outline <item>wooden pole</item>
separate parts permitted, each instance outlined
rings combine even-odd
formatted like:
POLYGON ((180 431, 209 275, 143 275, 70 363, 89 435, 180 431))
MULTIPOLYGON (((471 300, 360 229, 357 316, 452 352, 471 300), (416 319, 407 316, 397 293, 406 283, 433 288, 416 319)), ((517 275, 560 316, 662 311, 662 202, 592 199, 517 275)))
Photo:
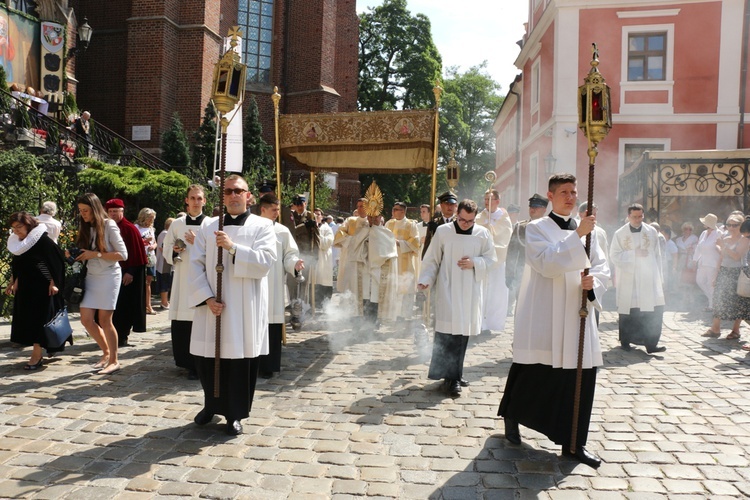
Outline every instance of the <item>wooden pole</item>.
MULTIPOLYGON (((218 230, 223 232, 224 226, 224 194, 226 165, 227 131, 229 123, 226 116, 222 115, 220 119, 221 129, 221 156, 219 176, 220 176, 219 197, 219 205, 218 230)), ((220 397, 220 363, 221 341, 221 315, 216 315, 215 320, 215 356, 214 379, 214 398, 220 397)), ((222 303, 222 280, 224 267, 223 266, 223 248, 218 247, 216 270, 217 277, 215 301, 222 303)))

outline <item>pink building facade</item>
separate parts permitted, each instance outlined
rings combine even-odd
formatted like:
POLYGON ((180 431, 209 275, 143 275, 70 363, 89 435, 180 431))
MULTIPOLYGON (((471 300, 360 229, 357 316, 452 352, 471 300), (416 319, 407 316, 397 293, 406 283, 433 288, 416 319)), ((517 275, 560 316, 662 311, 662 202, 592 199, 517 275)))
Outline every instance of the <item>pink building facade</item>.
POLYGON ((575 173, 579 179, 580 198, 586 198, 588 171, 587 140, 577 126, 577 89, 590 69, 592 42, 597 44, 600 56, 600 70, 611 89, 613 128, 600 144, 596 167, 595 201, 599 207, 599 220, 606 225, 618 225, 622 215, 618 200, 618 177, 646 150, 671 151, 750 148, 750 134, 740 132, 750 108, 743 96, 750 90, 744 77, 747 61, 747 39, 743 37, 746 0, 638 1, 529 0, 529 23, 516 64, 521 72, 513 83, 495 122, 497 185, 506 203, 519 203, 523 207, 533 193, 546 194, 549 174, 563 172, 575 173))

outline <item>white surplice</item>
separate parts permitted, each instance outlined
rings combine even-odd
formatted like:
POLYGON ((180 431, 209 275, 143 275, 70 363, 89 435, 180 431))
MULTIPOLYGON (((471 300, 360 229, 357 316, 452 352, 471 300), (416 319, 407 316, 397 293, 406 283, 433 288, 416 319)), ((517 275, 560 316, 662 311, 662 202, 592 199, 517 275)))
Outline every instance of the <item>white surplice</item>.
POLYGON ((492 235, 498 261, 488 270, 488 275, 485 281, 482 330, 504 331, 506 322, 508 305, 508 288, 505 281, 506 261, 508 246, 513 230, 513 226, 507 211, 499 208, 490 215, 486 209, 481 212, 476 219, 476 223, 488 229, 492 235))
POLYGON ((521 364, 543 364, 556 368, 573 369, 577 368, 580 324, 579 312, 582 298, 581 274, 585 267, 590 267, 589 274, 594 277, 594 292, 597 300, 587 302, 589 312, 586 320, 583 350, 583 368, 587 369, 604 364, 595 319, 594 308, 601 309, 600 299, 605 292, 610 273, 605 257, 595 238, 591 238, 591 260, 587 258, 584 245, 585 238, 579 238, 576 232, 562 229, 548 216, 527 223, 525 239, 526 263, 521 281, 515 317, 513 348, 513 362, 521 364))
POLYGON ((394 234, 397 243, 398 257, 398 293, 401 304, 398 316, 408 319, 412 318, 416 293, 417 265, 420 248, 419 232, 416 223, 412 220, 405 218, 398 220, 394 218, 387 221, 385 227, 394 234))
POLYGON ((165 261, 173 266, 174 273, 170 299, 169 320, 188 321, 193 321, 194 310, 191 306, 189 298, 190 294, 189 267, 190 256, 194 246, 185 240, 185 233, 190 230, 197 233, 202 226, 216 219, 205 216, 200 226, 186 224, 187 215, 173 221, 168 231, 163 244, 165 261), (173 259, 173 248, 177 238, 185 242, 185 249, 179 255, 182 261, 173 259))
POLYGON ((625 224, 615 232, 612 240, 609 256, 616 270, 616 292, 618 314, 630 314, 631 308, 638 308, 644 312, 654 311, 654 306, 663 306, 665 302, 664 298, 660 247, 658 230, 647 224, 641 224, 641 232, 631 232, 629 224, 625 224), (649 254, 645 256, 637 255, 637 250, 646 250, 649 254))
MULTIPOLYGON (((243 226, 225 226, 224 231, 238 247, 234 258, 223 248, 222 301, 225 305, 222 315, 220 358, 225 359, 252 358, 269 353, 268 326, 268 273, 277 257, 276 250, 277 241, 272 221, 250 213, 243 226)), ((213 219, 210 224, 202 226, 196 236, 194 250, 191 254, 189 274, 191 286, 190 303, 196 307, 193 323, 190 350, 191 354, 206 358, 213 358, 215 349, 215 331, 216 319, 205 302, 216 295, 217 276, 215 270, 217 259, 217 249, 215 232, 218 228, 218 219, 213 219)))
POLYGON ((341 248, 337 281, 337 291, 342 292, 348 291, 355 295, 362 295, 358 291, 360 278, 363 282, 362 287, 368 287, 369 273, 365 273, 364 266, 366 255, 361 247, 365 239, 361 235, 357 237, 358 232, 362 229, 369 227, 367 219, 354 216, 346 219, 334 236, 334 245, 341 248))
POLYGON ((367 264, 369 269, 370 279, 369 301, 378 304, 378 319, 392 320, 396 319, 400 310, 397 291, 399 278, 398 271, 398 255, 395 235, 390 231, 382 226, 367 227, 367 264))
POLYGON ((294 275, 294 270, 296 263, 300 260, 299 251, 297 244, 288 228, 282 224, 274 222, 273 227, 277 239, 276 250, 277 258, 273 264, 268 275, 269 305, 269 315, 268 322, 272 324, 283 324, 285 321, 284 311, 286 306, 289 302, 289 296, 286 290, 286 278, 287 274, 294 275))
POLYGON ((484 227, 473 225, 471 234, 457 234, 454 222, 449 222, 438 227, 423 258, 418 283, 427 285, 432 289, 435 296, 435 331, 446 334, 471 336, 480 334, 482 319, 482 307, 483 281, 487 276, 489 268, 495 263, 497 258, 491 235, 484 227), (471 258, 474 265, 473 269, 462 270, 457 263, 465 256, 471 258))
POLYGON ((333 233, 330 227, 327 223, 322 223, 319 227, 319 240, 317 260, 314 267, 315 279, 315 284, 318 285, 331 287, 333 284, 333 271, 332 248, 334 237, 333 233))

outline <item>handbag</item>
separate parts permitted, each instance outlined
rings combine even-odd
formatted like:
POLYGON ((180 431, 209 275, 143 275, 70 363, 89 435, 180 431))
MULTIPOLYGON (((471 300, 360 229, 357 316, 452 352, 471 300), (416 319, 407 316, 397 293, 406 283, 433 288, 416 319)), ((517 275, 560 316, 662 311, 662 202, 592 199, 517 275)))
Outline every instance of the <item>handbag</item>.
POLYGON ((87 262, 84 263, 80 270, 68 277, 65 284, 64 293, 65 300, 70 304, 80 304, 83 298, 85 291, 85 283, 87 272, 87 262))
MULTIPOLYGON (((67 307, 64 306, 56 312, 50 321, 44 325, 44 333, 47 345, 46 346, 47 349, 56 349, 61 347, 69 339, 72 346, 72 335, 73 331, 68 318, 67 307)), ((53 299, 50 302, 50 312, 54 311, 53 299)))
POLYGON ((748 276, 749 268, 745 267, 741 269, 738 280, 736 292, 738 296, 750 298, 750 276, 748 276))

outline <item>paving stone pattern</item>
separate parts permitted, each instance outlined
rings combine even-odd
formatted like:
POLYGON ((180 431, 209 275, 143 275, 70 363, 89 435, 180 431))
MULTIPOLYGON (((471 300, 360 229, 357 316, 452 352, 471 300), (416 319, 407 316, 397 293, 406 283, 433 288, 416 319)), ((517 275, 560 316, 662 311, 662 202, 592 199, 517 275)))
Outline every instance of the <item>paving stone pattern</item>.
POLYGON ((606 366, 601 368, 588 447, 605 461, 597 471, 560 456, 560 449, 542 435, 521 427, 524 444, 516 447, 505 441, 497 409, 511 360, 511 335, 504 332, 472 339, 464 366, 471 384, 456 401, 443 394, 440 383, 426 379, 429 350, 416 350, 411 335, 388 327, 377 333, 352 333, 346 321, 328 325, 320 320, 301 333, 288 332, 281 375, 259 382, 254 405, 241 436, 225 436, 223 418, 199 428, 191 421, 203 403, 200 387, 173 364, 166 311, 150 318, 150 332, 131 335, 133 346, 121 350, 122 371, 105 378, 90 371, 99 351, 76 322, 76 344, 35 372, 21 371, 30 351, 10 345, 8 322, 0 325, 0 497, 56 499, 187 497, 264 499, 389 498, 409 499, 596 498, 736 498, 750 495, 750 356, 740 349, 743 342, 701 338, 709 317, 698 312, 666 312, 662 342, 669 350, 653 357, 639 347, 627 353, 618 347, 616 312, 602 313, 601 334, 606 366))

